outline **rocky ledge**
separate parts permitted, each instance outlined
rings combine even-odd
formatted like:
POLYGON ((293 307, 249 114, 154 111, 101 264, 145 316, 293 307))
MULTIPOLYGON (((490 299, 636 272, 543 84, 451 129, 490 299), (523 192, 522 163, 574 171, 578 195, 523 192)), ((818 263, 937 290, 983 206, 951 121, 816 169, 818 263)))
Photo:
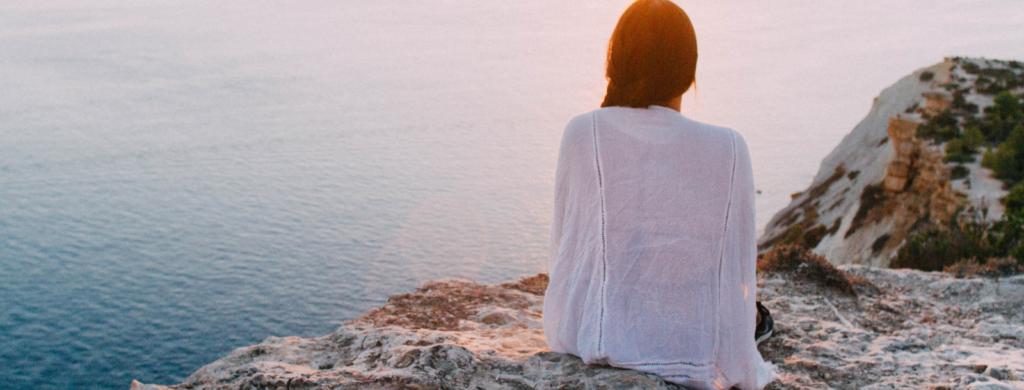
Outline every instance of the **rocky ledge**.
MULTIPOLYGON (((774 311, 776 334, 760 346, 763 357, 776 365, 778 378, 768 389, 922 388, 927 389, 1024 389, 1024 275, 1000 278, 976 277, 958 279, 943 273, 847 266, 839 274, 851 283, 816 276, 814 255, 797 254, 796 267, 778 267, 759 276, 759 298, 774 311)), ((413 293, 393 296, 385 306, 347 323, 331 334, 320 338, 272 337, 257 345, 241 348, 192 374, 181 384, 166 387, 132 382, 132 390, 189 389, 677 389, 656 376, 633 371, 586 364, 574 356, 550 352, 546 348, 541 324, 543 293, 548 277, 543 274, 494 287, 461 280, 429 282, 413 293)))

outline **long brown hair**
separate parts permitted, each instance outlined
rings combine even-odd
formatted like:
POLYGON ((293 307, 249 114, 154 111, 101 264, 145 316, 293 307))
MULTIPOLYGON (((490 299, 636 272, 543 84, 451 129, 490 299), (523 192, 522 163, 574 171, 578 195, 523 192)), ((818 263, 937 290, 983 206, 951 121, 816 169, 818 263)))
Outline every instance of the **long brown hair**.
POLYGON ((601 107, 620 106, 642 108, 668 101, 685 93, 694 82, 697 59, 697 44, 694 30, 688 15, 677 5, 667 0, 637 0, 625 11, 619 20, 610 40, 607 54, 606 77, 608 81, 607 93, 601 107))

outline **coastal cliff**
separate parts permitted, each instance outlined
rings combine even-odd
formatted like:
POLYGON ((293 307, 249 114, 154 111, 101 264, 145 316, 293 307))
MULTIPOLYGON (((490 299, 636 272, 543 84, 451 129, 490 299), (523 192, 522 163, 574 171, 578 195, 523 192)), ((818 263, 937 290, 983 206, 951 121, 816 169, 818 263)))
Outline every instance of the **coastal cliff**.
MULTIPOLYGON (((993 106, 996 93, 984 74, 995 73, 1012 78, 1008 92, 1020 93, 1021 87, 1015 85, 1023 78, 1020 63, 979 59, 947 58, 943 62, 915 71, 884 90, 875 100, 869 113, 822 162, 819 171, 807 190, 793 194, 791 203, 769 221, 759 242, 759 249, 763 252, 778 244, 799 244, 811 249, 835 264, 861 264, 879 267, 888 266, 911 233, 960 221, 965 218, 993 223, 1003 217, 1005 208, 999 200, 1009 193, 977 157, 949 155, 950 149, 958 154, 963 147, 952 148, 951 142, 963 143, 962 134, 970 130, 965 127, 993 106), (936 136, 933 129, 942 120, 948 121, 940 131, 951 131, 947 137, 936 136)), ((971 154, 981 145, 972 145, 971 154)))
MULTIPOLYGON (((490 287, 460 280, 429 282, 413 293, 393 296, 385 306, 345 324, 331 334, 318 338, 270 337, 259 344, 238 349, 192 374, 181 384, 166 387, 133 382, 131 390, 206 389, 678 389, 652 374, 583 363, 578 357, 547 351, 541 324, 543 292, 548 277, 543 274, 514 283, 490 287)), ((772 309, 776 323, 775 335, 759 347, 763 356, 777 367, 778 377, 768 389, 928 388, 1024 389, 1024 314, 1024 275, 997 279, 976 277, 961 279, 943 273, 841 266, 857 287, 846 292, 792 272, 767 272, 759 275, 759 299, 772 309)), ((814 259, 797 259, 798 266, 814 259)))

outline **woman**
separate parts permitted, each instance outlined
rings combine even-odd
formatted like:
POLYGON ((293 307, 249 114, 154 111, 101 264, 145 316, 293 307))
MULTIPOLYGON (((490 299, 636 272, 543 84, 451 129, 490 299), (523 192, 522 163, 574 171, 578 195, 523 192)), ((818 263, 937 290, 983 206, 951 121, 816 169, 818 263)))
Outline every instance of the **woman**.
POLYGON ((578 355, 585 361, 655 373, 674 383, 697 388, 762 388, 771 378, 770 368, 757 351, 754 336, 757 321, 755 268, 756 254, 753 181, 750 158, 743 138, 735 131, 686 119, 679 113, 681 98, 693 83, 698 50, 693 27, 684 11, 667 0, 637 0, 621 17, 610 40, 607 67, 608 89, 601 109, 571 119, 564 134, 558 160, 549 268, 551 279, 545 298, 544 327, 548 345, 553 351, 578 355))

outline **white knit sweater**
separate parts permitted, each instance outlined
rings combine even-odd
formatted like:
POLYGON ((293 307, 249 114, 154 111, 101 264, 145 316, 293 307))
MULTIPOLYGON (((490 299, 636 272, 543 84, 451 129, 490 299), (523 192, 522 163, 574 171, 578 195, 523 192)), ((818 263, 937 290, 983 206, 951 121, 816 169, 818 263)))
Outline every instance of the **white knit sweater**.
POLYGON ((695 388, 762 388, 772 377, 770 366, 764 362, 755 345, 756 246, 752 168, 745 140, 734 130, 695 122, 668 108, 655 105, 645 109, 617 107, 604 108, 573 118, 565 129, 558 160, 549 268, 551 279, 545 298, 544 329, 550 350, 578 355, 587 363, 598 363, 655 373, 672 382, 695 388))

